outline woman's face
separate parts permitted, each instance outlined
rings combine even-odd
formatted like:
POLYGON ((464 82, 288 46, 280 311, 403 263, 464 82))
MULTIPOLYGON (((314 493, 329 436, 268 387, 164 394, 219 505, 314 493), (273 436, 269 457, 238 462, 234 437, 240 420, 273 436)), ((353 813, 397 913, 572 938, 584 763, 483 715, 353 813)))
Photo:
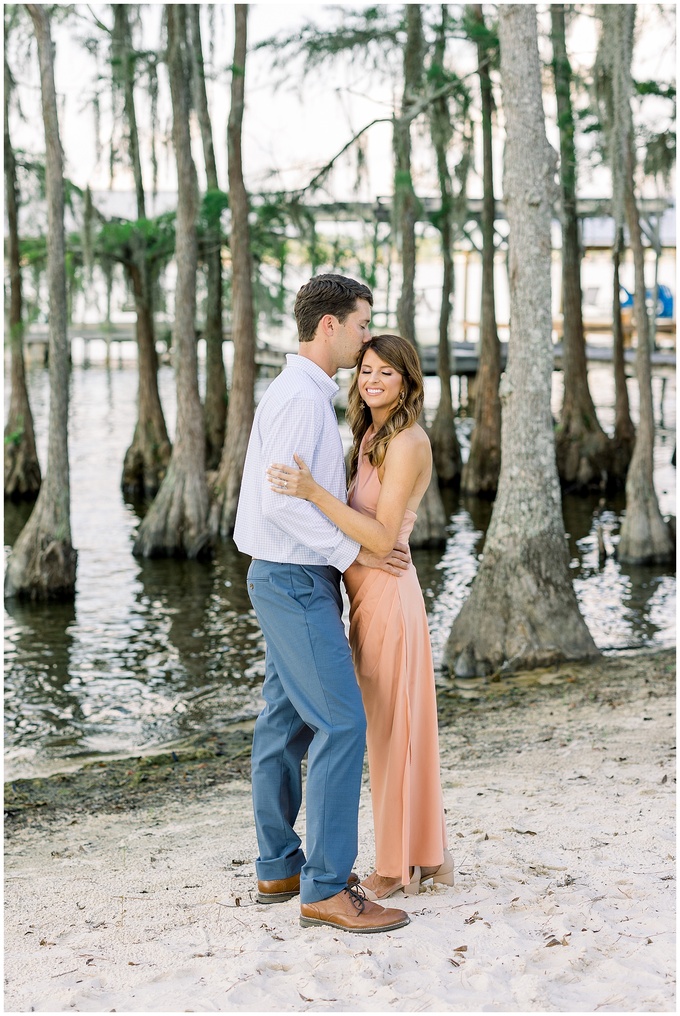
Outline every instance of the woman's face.
POLYGON ((379 410, 390 412, 398 403, 400 394, 403 389, 403 376, 394 368, 381 359, 373 349, 368 349, 364 356, 358 372, 358 385, 361 398, 372 411, 379 410))

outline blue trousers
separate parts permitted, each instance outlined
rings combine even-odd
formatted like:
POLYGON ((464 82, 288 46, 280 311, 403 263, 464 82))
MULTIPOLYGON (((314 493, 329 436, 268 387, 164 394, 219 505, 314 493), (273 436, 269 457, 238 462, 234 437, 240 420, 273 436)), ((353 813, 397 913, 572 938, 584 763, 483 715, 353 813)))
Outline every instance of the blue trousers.
POLYGON ((258 880, 282 879, 301 872, 301 902, 315 902, 339 893, 345 886, 358 851, 358 811, 365 742, 366 719, 343 624, 339 571, 330 567, 283 564, 254 559, 248 571, 248 592, 266 641, 265 678, 262 691, 266 705, 256 721, 252 751, 252 790, 259 855, 256 865, 258 880), (308 752, 306 791, 306 853, 294 828, 302 800, 301 762, 308 752))

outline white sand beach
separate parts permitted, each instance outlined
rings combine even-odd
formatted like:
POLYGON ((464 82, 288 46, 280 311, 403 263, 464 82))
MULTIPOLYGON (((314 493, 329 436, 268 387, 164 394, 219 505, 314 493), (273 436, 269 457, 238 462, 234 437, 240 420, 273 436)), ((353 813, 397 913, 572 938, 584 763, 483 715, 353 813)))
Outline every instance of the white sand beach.
MULTIPOLYGON (((323 1012, 675 1012, 675 704, 672 666, 646 675, 648 657, 622 674, 614 667, 590 681, 561 667, 559 680, 544 672, 540 693, 497 706, 471 708, 463 723, 444 726, 441 735, 442 774, 450 844, 456 860, 455 884, 392 900, 410 914, 412 924, 391 934, 363 935, 300 927, 298 902, 264 906, 254 902, 256 849, 248 783, 243 777, 205 791, 200 800, 112 814, 61 814, 49 823, 6 828, 5 1012, 323 1012)), ((363 876, 372 869, 372 829, 367 781, 362 798, 358 870, 363 876)))

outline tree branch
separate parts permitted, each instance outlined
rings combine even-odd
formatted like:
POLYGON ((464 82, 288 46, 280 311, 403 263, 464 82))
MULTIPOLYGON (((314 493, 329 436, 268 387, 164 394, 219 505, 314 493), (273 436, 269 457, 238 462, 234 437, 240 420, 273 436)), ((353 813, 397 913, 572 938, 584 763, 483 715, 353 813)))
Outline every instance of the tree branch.
POLYGON ((372 120, 351 137, 347 143, 336 154, 310 181, 307 185, 293 193, 292 200, 300 197, 309 190, 314 189, 328 172, 330 171, 337 160, 368 130, 377 123, 390 123, 394 122, 394 117, 383 117, 372 120))
POLYGON ((400 117, 382 117, 373 119, 350 138, 348 142, 317 172, 307 185, 295 191, 291 196, 291 200, 298 200, 308 191, 314 189, 330 171, 339 158, 370 128, 379 123, 391 123, 395 126, 405 126, 422 113, 434 102, 455 90, 466 77, 474 77, 475 71, 465 76, 446 83, 425 97, 421 101, 410 108, 406 114, 400 117))
POLYGON ((95 23, 97 27, 108 35, 112 35, 112 29, 108 27, 101 21, 99 19, 94 12, 92 6, 88 4, 87 8, 95 23))

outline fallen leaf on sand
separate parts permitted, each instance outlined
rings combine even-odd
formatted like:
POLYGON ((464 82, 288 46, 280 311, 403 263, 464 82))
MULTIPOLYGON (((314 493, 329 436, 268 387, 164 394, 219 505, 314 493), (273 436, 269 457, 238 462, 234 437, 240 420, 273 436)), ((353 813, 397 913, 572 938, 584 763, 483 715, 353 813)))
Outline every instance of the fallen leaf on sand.
POLYGON ((546 947, 551 947, 560 945, 565 946, 569 946, 568 936, 561 937, 563 939, 558 939, 554 936, 551 935, 546 943, 546 947))

